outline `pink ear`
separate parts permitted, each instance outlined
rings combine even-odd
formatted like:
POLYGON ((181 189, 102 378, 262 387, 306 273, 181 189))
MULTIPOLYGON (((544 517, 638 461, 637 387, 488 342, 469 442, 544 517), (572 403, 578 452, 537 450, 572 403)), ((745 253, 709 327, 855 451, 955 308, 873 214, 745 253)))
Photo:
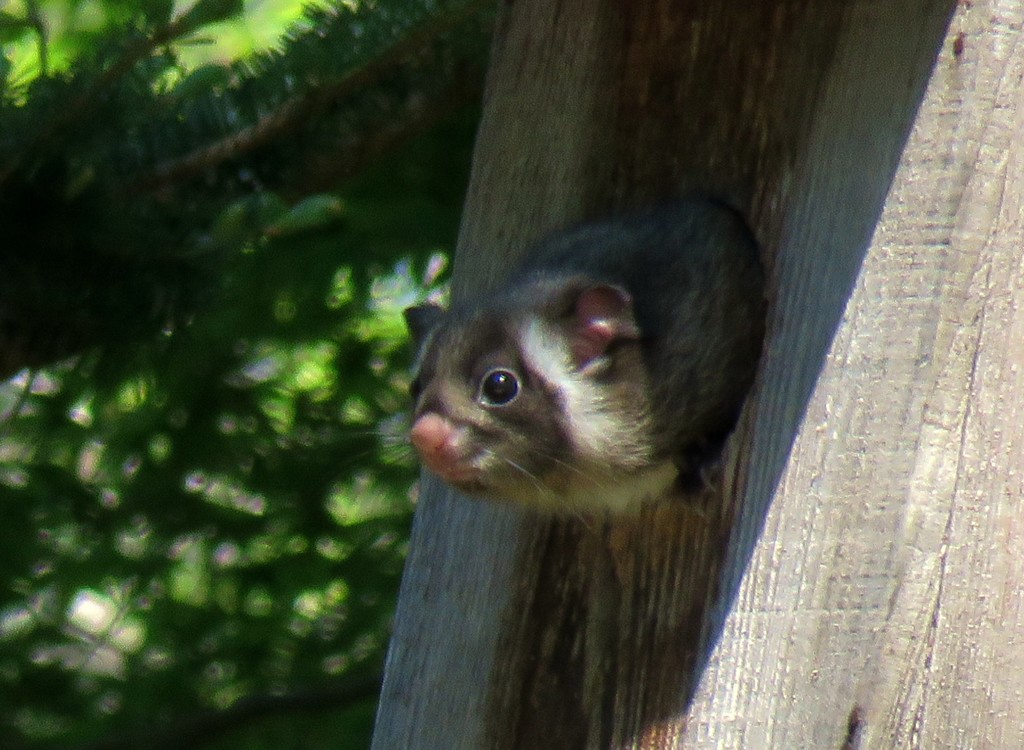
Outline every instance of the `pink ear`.
POLYGON ((639 333, 633 315, 631 296, 622 288, 611 285, 600 285, 587 288, 580 293, 575 306, 575 325, 571 338, 571 348, 577 366, 582 368, 605 353, 611 343, 616 340, 639 338, 639 333))

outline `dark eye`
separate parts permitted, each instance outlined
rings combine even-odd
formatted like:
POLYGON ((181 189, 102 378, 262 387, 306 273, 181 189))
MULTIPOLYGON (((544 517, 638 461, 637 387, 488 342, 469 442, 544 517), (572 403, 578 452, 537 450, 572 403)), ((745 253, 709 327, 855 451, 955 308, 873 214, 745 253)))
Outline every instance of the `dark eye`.
POLYGON ((481 398, 487 404, 497 406, 505 405, 513 401, 519 393, 519 384, 517 376, 508 370, 500 369, 494 369, 485 374, 481 383, 481 398))
POLYGON ((415 402, 419 399, 422 389, 421 379, 417 376, 411 383, 409 387, 409 391, 412 401, 415 402))

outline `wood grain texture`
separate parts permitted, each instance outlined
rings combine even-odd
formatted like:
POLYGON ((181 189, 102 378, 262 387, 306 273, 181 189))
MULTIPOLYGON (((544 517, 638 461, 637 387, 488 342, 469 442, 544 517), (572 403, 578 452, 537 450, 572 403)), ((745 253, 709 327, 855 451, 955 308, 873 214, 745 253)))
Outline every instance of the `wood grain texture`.
POLYGON ((1022 462, 1024 458, 1024 92, 1024 10, 1016 1, 959 3, 880 224, 807 412, 765 529, 696 700, 684 747, 763 748, 845 747, 868 748, 1024 748, 1024 530, 1022 462))
MULTIPOLYGON (((647 204, 697 186, 729 196, 753 218, 771 276, 771 331, 758 386, 731 445, 719 492, 701 511, 681 504, 663 505, 630 520, 546 519, 456 496, 428 482, 417 514, 374 741, 374 748, 756 748, 841 747, 848 734, 870 738, 877 715, 857 713, 850 733, 851 699, 869 670, 862 661, 821 690, 820 670, 849 644, 856 650, 878 631, 880 600, 890 603, 894 557, 858 551, 851 507, 864 508, 833 473, 833 465, 889 488, 904 452, 917 438, 898 432, 882 439, 876 455, 859 452, 868 439, 855 428, 874 408, 906 418, 921 396, 912 388, 890 410, 874 391, 869 402, 858 400, 856 387, 888 381, 850 376, 824 410, 849 403, 848 422, 824 424, 818 412, 803 416, 870 240, 951 12, 954 0, 863 0, 839 3, 787 0, 681 4, 672 0, 517 0, 501 10, 486 101, 456 260, 456 295, 495 285, 533 238, 568 222, 647 204), (872 563, 853 578, 843 566, 849 561, 872 563), (778 485, 780 507, 765 517, 778 485), (716 643, 711 670, 703 670, 716 643)), ((891 517, 877 508, 868 515, 869 535, 892 534, 891 517)), ((865 321, 860 338, 871 340, 876 322, 865 321)), ((930 296, 926 289, 918 295, 924 317, 930 296)))

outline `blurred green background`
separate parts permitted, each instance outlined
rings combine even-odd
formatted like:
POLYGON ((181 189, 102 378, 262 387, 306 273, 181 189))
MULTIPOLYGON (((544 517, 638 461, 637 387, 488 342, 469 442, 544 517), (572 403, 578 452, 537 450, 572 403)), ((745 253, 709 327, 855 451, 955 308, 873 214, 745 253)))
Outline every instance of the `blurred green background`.
POLYGON ((408 360, 401 309, 422 299, 442 297, 467 177, 488 35, 487 5, 482 3, 227 1, 198 3, 44 0, 0 4, 0 355, 5 381, 0 386, 0 748, 367 748, 382 665, 414 507, 416 466, 404 436, 408 360))

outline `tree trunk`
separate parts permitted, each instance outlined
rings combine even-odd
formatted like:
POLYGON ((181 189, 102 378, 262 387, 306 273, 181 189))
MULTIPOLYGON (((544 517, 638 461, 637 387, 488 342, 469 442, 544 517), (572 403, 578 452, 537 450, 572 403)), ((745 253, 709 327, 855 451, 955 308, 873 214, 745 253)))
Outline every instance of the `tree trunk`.
POLYGON ((649 204, 696 187, 725 195, 750 215, 770 270, 771 329, 756 391, 730 444, 721 495, 705 514, 683 505, 662 505, 635 519, 612 523, 553 520, 462 498, 429 481, 417 515, 376 730, 374 748, 769 748, 872 747, 1019 746, 1023 727, 1011 708, 1020 683, 991 687, 999 616, 1020 620, 1019 593, 1006 597, 1014 572, 1012 502, 1022 491, 1012 465, 1024 418, 998 403, 1021 376, 1021 302, 1019 188, 992 199, 990 176, 1013 170, 1002 158, 1018 135, 1020 10, 1016 4, 961 3, 950 41, 941 46, 954 0, 676 3, 671 0, 519 0, 501 9, 487 97, 456 262, 456 294, 492 286, 532 239, 557 226, 649 204), (856 294, 840 323, 939 49, 938 74, 856 294), (958 680, 969 679, 976 701, 960 709, 958 680), (970 627, 946 617, 973 608, 981 619, 970 627))

